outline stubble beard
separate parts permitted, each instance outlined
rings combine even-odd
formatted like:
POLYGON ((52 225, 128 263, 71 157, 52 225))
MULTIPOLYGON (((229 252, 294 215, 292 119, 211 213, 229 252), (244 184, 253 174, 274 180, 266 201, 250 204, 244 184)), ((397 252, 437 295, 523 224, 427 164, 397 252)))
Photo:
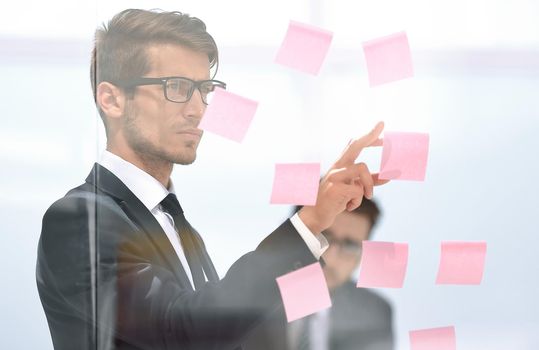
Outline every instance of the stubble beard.
POLYGON ((137 116, 135 111, 131 110, 129 114, 126 116, 124 125, 126 141, 130 148, 134 150, 146 163, 152 163, 156 166, 163 163, 185 165, 191 165, 196 159, 196 152, 198 147, 198 143, 194 141, 184 141, 184 146, 182 149, 178 149, 176 153, 168 151, 159 147, 153 142, 149 138, 145 137, 143 133, 136 122, 137 116), (187 151, 192 148, 192 152, 187 151))

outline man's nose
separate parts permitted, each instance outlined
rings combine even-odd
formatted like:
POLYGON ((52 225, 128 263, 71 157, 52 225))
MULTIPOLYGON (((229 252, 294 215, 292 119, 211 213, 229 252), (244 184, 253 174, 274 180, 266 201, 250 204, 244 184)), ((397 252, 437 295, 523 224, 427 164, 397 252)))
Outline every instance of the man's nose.
POLYGON ((192 118, 201 119, 204 113, 207 105, 203 102, 201 93, 200 93, 199 89, 194 89, 190 99, 186 103, 186 116, 192 118))

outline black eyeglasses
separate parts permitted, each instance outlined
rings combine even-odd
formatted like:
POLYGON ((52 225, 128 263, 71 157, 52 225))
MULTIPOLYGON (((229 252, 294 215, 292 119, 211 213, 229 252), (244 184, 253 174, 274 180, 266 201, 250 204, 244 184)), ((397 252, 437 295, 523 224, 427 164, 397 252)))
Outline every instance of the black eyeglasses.
POLYGON ((169 101, 177 103, 184 103, 190 100, 193 94, 195 89, 198 89, 202 98, 203 103, 207 105, 211 102, 211 99, 216 87, 226 89, 226 83, 216 80, 206 80, 196 81, 183 77, 173 77, 153 78, 141 77, 117 83, 116 85, 125 88, 132 88, 137 86, 150 85, 162 85, 165 98, 169 101))
POLYGON ((330 232, 324 231, 326 232, 322 232, 326 238, 330 246, 334 246, 340 249, 339 251, 348 255, 359 256, 362 251, 362 245, 360 242, 354 241, 350 239, 336 239, 330 232))

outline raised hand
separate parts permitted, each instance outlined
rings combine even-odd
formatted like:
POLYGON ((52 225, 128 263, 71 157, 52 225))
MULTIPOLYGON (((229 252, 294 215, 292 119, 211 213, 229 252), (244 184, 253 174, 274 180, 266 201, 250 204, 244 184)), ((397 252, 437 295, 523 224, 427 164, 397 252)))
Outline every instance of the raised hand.
POLYGON ((352 211, 360 205, 364 196, 370 199, 373 195, 373 187, 387 183, 389 180, 378 180, 378 174, 371 174, 366 164, 361 162, 356 164, 356 160, 365 147, 376 146, 381 145, 379 137, 384 127, 383 122, 379 122, 369 133, 361 137, 350 142, 340 157, 333 165, 322 179, 319 186, 317 201, 314 206, 306 206, 301 209, 299 213, 300 218, 305 224, 315 235, 330 227, 337 215, 345 210, 352 211))

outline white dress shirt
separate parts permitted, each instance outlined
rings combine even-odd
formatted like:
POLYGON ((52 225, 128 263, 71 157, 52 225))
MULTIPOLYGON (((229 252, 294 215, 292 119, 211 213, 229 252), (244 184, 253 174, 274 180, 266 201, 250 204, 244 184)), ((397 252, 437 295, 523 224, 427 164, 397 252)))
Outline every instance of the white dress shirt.
MULTIPOLYGON (((175 228, 173 218, 161 208, 160 202, 170 193, 176 193, 171 179, 169 189, 164 186, 156 179, 141 169, 129 162, 110 152, 105 150, 102 155, 98 163, 119 178, 147 208, 160 224, 166 234, 189 278, 192 286, 194 286, 192 275, 180 242, 179 236, 175 228)), ((297 213, 290 219, 293 225, 303 239, 314 256, 318 259, 328 247, 328 243, 324 236, 320 234, 316 236, 312 234, 299 217, 297 213)))

